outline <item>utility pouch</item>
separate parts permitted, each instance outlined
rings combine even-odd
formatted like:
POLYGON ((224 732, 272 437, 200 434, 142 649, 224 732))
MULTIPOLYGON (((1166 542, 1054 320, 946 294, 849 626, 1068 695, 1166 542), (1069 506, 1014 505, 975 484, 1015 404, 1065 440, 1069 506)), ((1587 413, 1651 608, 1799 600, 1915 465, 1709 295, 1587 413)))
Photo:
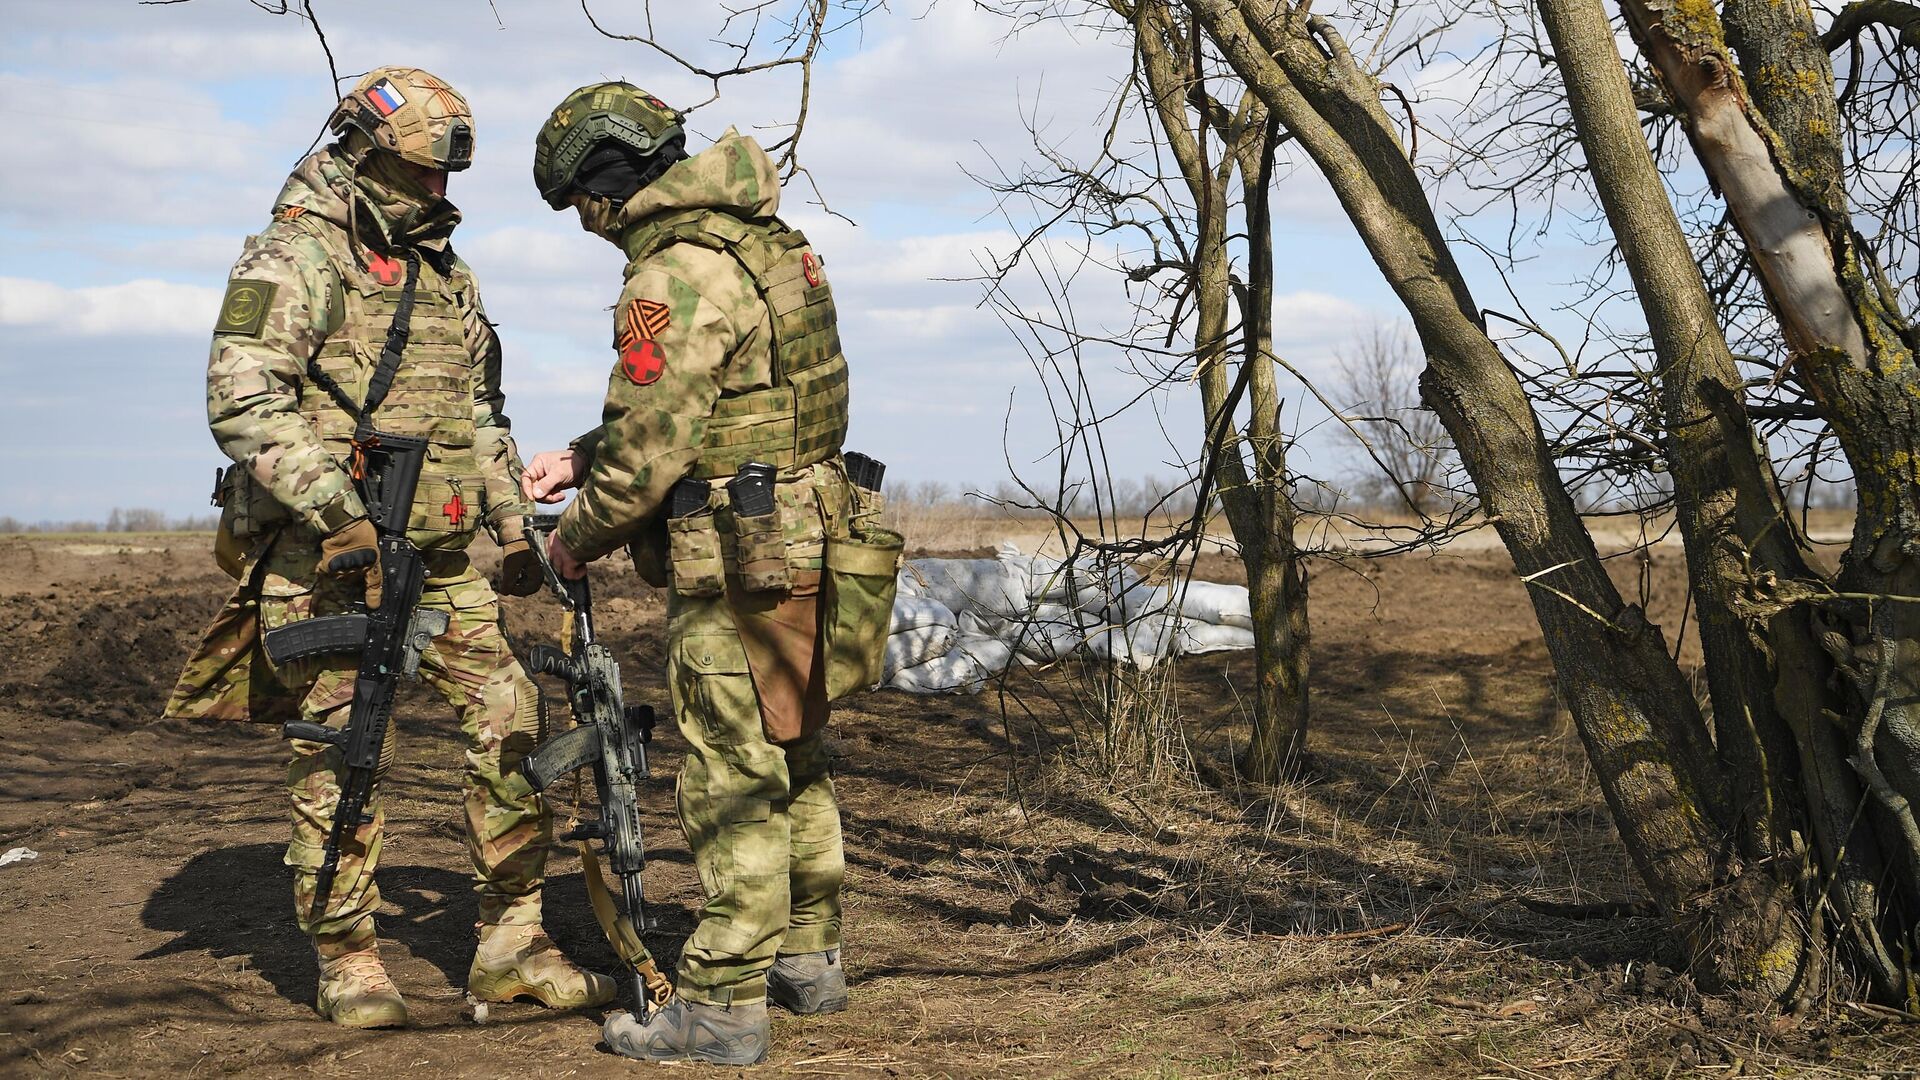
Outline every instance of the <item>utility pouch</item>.
POLYGON ((827 538, 821 619, 828 699, 832 701, 877 686, 882 679, 882 664, 905 540, 899 533, 874 526, 827 538))
POLYGON ((725 586, 725 567, 714 513, 710 507, 710 490, 704 481, 689 479, 678 483, 670 494, 668 529, 671 587, 680 595, 693 598, 722 596, 725 586))
POLYGON ((750 593, 788 590, 791 584, 787 564, 786 541, 774 489, 776 471, 773 466, 748 462, 727 485, 732 512, 736 545, 735 553, 742 588, 750 593))
POLYGON ((222 570, 237 580, 241 575, 245 557, 267 533, 290 522, 293 515, 240 464, 232 464, 222 471, 212 501, 222 509, 216 535, 215 556, 222 570))

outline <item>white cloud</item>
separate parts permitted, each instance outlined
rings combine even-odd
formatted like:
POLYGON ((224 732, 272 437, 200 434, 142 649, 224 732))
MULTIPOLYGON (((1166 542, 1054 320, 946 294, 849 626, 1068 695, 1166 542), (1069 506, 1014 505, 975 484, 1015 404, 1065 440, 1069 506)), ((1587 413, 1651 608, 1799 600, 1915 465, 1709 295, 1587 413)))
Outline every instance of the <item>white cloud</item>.
POLYGON ((217 288, 141 279, 114 285, 70 288, 45 281, 0 276, 0 327, 27 328, 81 336, 158 336, 207 335, 213 324, 222 292, 217 288))

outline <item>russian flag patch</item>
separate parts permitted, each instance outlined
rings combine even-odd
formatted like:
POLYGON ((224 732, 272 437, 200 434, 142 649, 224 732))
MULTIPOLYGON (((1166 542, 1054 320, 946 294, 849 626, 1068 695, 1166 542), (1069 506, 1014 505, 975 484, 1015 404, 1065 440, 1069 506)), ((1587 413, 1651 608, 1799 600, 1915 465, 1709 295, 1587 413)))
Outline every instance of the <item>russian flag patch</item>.
POLYGON ((406 104, 406 100, 397 88, 384 78, 372 86, 367 92, 368 99, 382 116, 390 116, 398 109, 406 104))

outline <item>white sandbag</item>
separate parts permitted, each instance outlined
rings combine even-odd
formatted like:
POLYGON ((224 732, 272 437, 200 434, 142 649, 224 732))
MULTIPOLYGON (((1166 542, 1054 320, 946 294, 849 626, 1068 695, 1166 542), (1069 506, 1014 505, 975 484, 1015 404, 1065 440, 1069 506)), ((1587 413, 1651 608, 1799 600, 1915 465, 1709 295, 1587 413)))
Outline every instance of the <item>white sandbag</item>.
POLYGON ((1012 644, 993 635, 970 633, 963 630, 958 635, 952 651, 964 654, 972 658, 986 676, 997 675, 1007 667, 1013 655, 1012 644))
POLYGON ((953 628, 958 626, 956 615, 948 606, 933 598, 913 595, 897 595, 891 612, 890 635, 917 628, 942 626, 953 628))
POLYGON ((1017 621, 1004 618, 979 609, 970 608, 962 611, 956 616, 956 627, 958 631, 965 634, 997 637, 1017 621))
POLYGON ((935 625, 910 629, 888 636, 883 657, 883 679, 890 679, 895 672, 916 666, 944 656, 951 650, 956 640, 956 631, 952 627, 935 625))
POLYGON ((1195 580, 1172 586, 1173 591, 1179 596, 1179 613, 1186 619, 1208 624, 1236 626, 1252 630, 1249 590, 1244 586, 1195 580))
POLYGON ((1102 568, 1097 558, 1089 554, 1072 564, 1046 556, 1022 554, 1010 541, 1000 544, 998 560, 1019 578, 1034 602, 1064 603, 1086 610, 1104 609, 1114 598, 1140 582, 1140 575, 1129 567, 1110 561, 1102 568))
POLYGON ((1158 615, 1150 615, 1129 624, 1118 624, 1094 632, 1086 639, 1086 647, 1093 656, 1127 663, 1143 672, 1168 656, 1177 639, 1169 619, 1158 615))
POLYGON ((1036 606, 1027 619, 1015 626, 1015 634, 1010 640, 1021 657, 1030 661, 1044 663, 1064 658, 1082 645, 1089 630, 1102 625, 1102 621, 1061 604, 1041 604, 1036 606))
POLYGON ((1169 587, 1140 581, 1133 584, 1122 592, 1111 607, 1115 622, 1135 622, 1152 615, 1164 615, 1173 609, 1173 597, 1169 587))
POLYGON ((902 581, 910 579, 915 582, 915 595, 937 599, 958 615, 972 609, 1002 620, 1022 615, 1030 604, 1025 580, 995 559, 917 559, 909 562, 902 574, 902 581))
POLYGON ((1190 621, 1182 621, 1178 631, 1179 652, 1184 655, 1196 655, 1220 651, 1248 650, 1255 648, 1255 636, 1251 629, 1235 625, 1213 625, 1190 621))
POLYGON ((985 682, 986 676, 973 658, 962 651, 955 649, 943 656, 894 673, 886 682, 887 687, 915 694, 937 694, 941 693, 970 694, 979 692, 985 682))

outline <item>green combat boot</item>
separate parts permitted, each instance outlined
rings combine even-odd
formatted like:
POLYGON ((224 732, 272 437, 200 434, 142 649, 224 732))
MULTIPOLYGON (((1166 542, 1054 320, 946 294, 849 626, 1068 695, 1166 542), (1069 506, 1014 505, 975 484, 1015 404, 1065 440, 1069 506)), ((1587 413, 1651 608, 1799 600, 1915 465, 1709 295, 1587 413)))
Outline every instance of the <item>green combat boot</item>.
POLYGON ((408 1023, 408 1012, 404 1000, 386 974, 375 945, 370 942, 363 946, 329 956, 324 949, 319 956, 320 970, 316 1009, 327 1020, 344 1026, 363 1029, 401 1027, 408 1023))
POLYGON ((577 967, 553 944, 538 924, 481 925, 479 942, 468 978, 469 995, 481 1002, 506 1002, 522 997, 532 998, 550 1009, 569 1009, 603 1005, 613 1000, 617 986, 611 978, 577 967))
POLYGON ((844 1010, 848 1003, 848 989, 837 949, 827 951, 778 957, 766 976, 769 1000, 799 1015, 825 1014, 844 1010))
POLYGON ((652 1061, 690 1060, 725 1065, 753 1065, 765 1060, 771 1028, 764 1002, 727 1006, 700 1005, 676 995, 668 1004, 652 1011, 644 1024, 625 1011, 610 1016, 603 1026, 603 1039, 614 1052, 630 1058, 652 1061))

